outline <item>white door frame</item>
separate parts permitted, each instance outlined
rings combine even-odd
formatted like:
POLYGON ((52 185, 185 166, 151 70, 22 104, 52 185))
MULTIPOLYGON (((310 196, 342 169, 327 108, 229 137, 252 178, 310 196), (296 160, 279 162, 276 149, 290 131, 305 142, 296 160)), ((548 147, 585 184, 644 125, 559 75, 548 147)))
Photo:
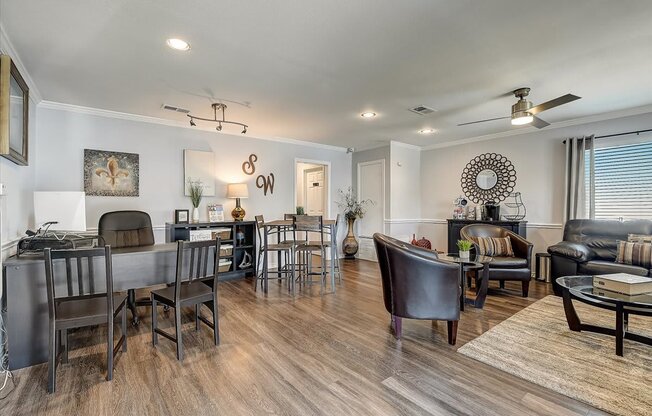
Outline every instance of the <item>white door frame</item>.
POLYGON ((331 161, 315 160, 311 159, 295 158, 294 160, 293 177, 293 181, 292 208, 289 212, 296 213, 296 207, 297 181, 296 179, 297 173, 297 163, 306 163, 313 164, 322 165, 326 166, 326 181, 327 185, 326 200, 326 208, 327 210, 323 216, 327 219, 331 219, 332 182, 331 181, 331 161))
MULTIPOLYGON (((386 192, 385 183, 385 159, 379 159, 370 161, 360 162, 357 165, 357 196, 359 201, 361 198, 360 192, 361 186, 361 167, 377 164, 380 164, 382 172, 381 178, 382 192, 382 197, 380 202, 382 209, 382 232, 386 234, 385 226, 386 212, 385 201, 386 197, 385 192, 386 192)), ((357 222, 357 230, 359 236, 359 222, 357 222)))

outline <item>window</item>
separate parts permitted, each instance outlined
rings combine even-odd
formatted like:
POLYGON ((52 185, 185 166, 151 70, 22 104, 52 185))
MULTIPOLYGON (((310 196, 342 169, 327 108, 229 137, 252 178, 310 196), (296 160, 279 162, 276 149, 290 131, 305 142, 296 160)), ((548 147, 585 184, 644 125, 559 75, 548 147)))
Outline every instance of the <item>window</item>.
POLYGON ((652 219, 652 140, 644 143, 606 146, 594 149, 594 175, 593 179, 594 195, 590 197, 591 182, 590 167, 590 157, 586 158, 585 171, 587 198, 587 212, 589 212, 590 204, 594 203, 594 219, 652 219))

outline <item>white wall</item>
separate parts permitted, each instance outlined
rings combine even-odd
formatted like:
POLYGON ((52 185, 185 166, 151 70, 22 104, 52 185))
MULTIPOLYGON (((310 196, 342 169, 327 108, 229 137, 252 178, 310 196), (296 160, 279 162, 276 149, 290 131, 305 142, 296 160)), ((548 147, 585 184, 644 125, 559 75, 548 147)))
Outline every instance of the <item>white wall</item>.
POLYGON ((422 221, 418 231, 432 241, 434 247, 445 251, 447 247, 447 229, 445 219, 450 218, 454 199, 461 194, 460 177, 463 167, 476 155, 489 152, 499 153, 508 158, 515 166, 517 178, 515 190, 522 193, 523 201, 527 208, 528 239, 535 244, 535 252, 542 252, 561 239, 564 202, 564 167, 565 151, 562 142, 567 137, 595 134, 600 135, 619 133, 652 128, 652 113, 557 129, 543 129, 539 131, 498 139, 474 142, 422 151, 421 168, 422 221))
MULTIPOLYGON (((294 212, 294 158, 328 160, 332 165, 332 190, 349 186, 351 182, 351 156, 339 150, 270 141, 250 138, 245 135, 232 135, 86 114, 56 109, 38 108, 38 165, 36 183, 37 190, 83 191, 83 152, 84 148, 136 153, 140 154, 140 197, 108 197, 86 196, 87 222, 89 229, 97 226, 99 218, 104 212, 125 209, 136 209, 150 212, 158 243, 164 240, 164 223, 172 221, 174 209, 188 209, 192 207, 189 198, 183 195, 183 149, 212 151, 215 155, 216 197, 205 197, 200 207, 200 219, 207 218, 206 205, 210 203, 223 203, 227 217, 236 203, 224 197, 227 183, 244 182, 249 184, 249 199, 243 200, 242 205, 247 212, 247 219, 253 219, 254 215, 262 214, 267 218, 281 218, 285 212, 294 212), (275 177, 274 193, 266 196, 255 185, 256 175, 274 173, 275 177), (255 176, 246 176, 240 167, 252 152, 258 156, 255 176)), ((333 202, 331 213, 339 212, 333 202)))

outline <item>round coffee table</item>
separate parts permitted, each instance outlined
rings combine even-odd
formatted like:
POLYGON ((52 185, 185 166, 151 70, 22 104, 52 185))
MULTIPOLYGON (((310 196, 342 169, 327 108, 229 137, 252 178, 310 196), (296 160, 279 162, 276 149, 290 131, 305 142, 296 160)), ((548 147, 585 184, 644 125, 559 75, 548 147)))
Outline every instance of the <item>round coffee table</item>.
POLYGON ((561 286, 565 313, 569 327, 573 331, 587 331, 616 336, 616 355, 623 356, 623 340, 627 339, 646 344, 652 346, 652 338, 628 331, 628 315, 652 316, 652 293, 631 296, 593 287, 593 276, 570 276, 557 279, 557 283, 561 286), (615 329, 581 323, 571 300, 576 300, 599 308, 616 311, 616 325, 615 329))
POLYGON ((437 256, 442 260, 459 264, 460 268, 460 283, 462 291, 460 298, 460 308, 463 312, 465 303, 477 308, 483 308, 486 299, 488 288, 488 265, 493 259, 488 256, 471 254, 469 257, 460 257, 458 253, 448 253, 437 256), (476 270, 482 269, 481 281, 475 299, 466 299, 466 280, 465 271, 476 270))

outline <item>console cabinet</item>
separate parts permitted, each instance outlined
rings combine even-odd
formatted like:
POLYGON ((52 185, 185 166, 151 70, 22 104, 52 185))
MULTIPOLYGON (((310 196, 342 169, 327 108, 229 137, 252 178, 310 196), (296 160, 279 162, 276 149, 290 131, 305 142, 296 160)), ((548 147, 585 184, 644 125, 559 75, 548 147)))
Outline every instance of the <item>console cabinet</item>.
POLYGON ((460 238, 460 232, 463 227, 470 224, 474 224, 478 223, 496 225, 507 229, 527 239, 527 221, 490 221, 461 219, 448 219, 448 252, 453 253, 458 253, 457 242, 460 238))

